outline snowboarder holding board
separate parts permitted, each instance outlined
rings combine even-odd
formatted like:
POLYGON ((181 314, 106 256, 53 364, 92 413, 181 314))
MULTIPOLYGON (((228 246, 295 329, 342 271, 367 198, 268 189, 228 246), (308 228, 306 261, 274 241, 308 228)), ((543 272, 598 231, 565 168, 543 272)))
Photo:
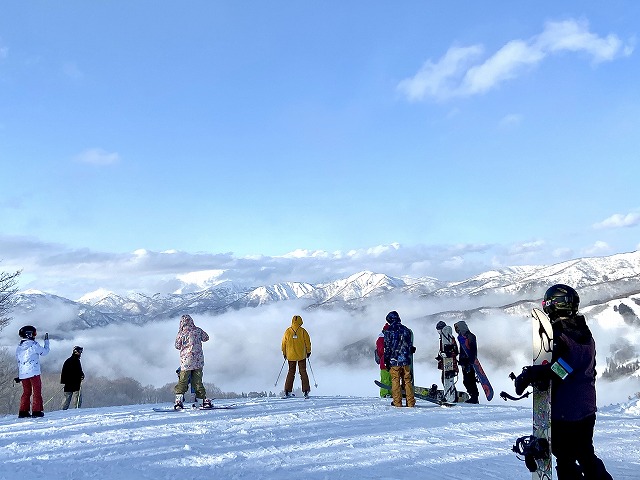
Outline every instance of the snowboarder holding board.
POLYGON ((474 363, 477 357, 477 344, 476 337, 469 329, 465 321, 459 321, 454 324, 454 328, 460 339, 460 343, 464 343, 467 348, 460 348, 458 364, 462 367, 463 377, 463 384, 470 397, 467 403, 471 403, 475 404, 479 403, 479 391, 476 382, 476 373, 474 369, 474 363))
POLYGON ((459 353, 457 344, 451 327, 446 325, 444 321, 439 321, 436 326, 439 336, 439 349, 438 356, 436 357, 438 369, 442 371, 441 378, 443 386, 444 398, 447 402, 456 402, 458 397, 455 385, 458 373, 458 368, 457 357, 459 353))
POLYGON ((578 313, 579 295, 572 287, 558 283, 546 291, 542 305, 551 322, 553 333, 553 345, 551 361, 547 364, 523 368, 523 372, 515 379, 516 394, 521 395, 528 386, 535 382, 551 382, 551 450, 556 459, 556 469, 559 480, 587 479, 596 480, 612 480, 603 463, 594 453, 593 436, 596 417, 595 360, 595 341, 583 315, 578 313))

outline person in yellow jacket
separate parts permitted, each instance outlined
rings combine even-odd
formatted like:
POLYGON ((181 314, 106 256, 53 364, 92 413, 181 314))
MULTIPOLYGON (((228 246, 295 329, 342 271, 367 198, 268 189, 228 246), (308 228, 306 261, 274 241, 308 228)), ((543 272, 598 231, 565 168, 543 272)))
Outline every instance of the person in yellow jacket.
POLYGON ((306 360, 311 354, 311 342, 309 334, 302 326, 303 322, 302 317, 298 315, 294 315, 292 319, 291 326, 285 330, 282 340, 282 352, 284 357, 288 362, 288 371, 284 386, 285 396, 287 397, 291 396, 296 370, 296 366, 299 372, 302 384, 302 388, 305 398, 308 398, 310 390, 310 385, 306 367, 306 360))

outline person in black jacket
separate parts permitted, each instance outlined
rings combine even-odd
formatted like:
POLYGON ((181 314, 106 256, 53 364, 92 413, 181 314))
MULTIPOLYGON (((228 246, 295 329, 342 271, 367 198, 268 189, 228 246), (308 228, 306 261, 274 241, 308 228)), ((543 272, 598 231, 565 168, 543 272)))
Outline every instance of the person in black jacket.
POLYGON ((458 336, 460 347, 458 363, 462 368, 463 376, 463 384, 470 397, 466 402, 475 404, 479 403, 479 391, 477 386, 476 375, 474 365, 477 355, 477 343, 476 336, 469 329, 465 321, 459 321, 454 324, 454 328, 458 336))
POLYGON ((79 346, 75 346, 71 355, 63 364, 60 383, 64 385, 64 397, 62 403, 62 409, 67 410, 71 403, 72 398, 75 392, 75 403, 76 408, 80 408, 82 403, 81 388, 81 382, 85 379, 80 360, 83 348, 79 346))

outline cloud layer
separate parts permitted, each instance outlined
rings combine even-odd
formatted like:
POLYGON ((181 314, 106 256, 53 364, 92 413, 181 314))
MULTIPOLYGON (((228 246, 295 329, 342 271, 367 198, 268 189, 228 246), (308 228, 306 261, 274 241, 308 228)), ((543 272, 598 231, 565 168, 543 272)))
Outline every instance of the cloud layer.
POLYGON ((602 37, 589 31, 588 21, 571 19, 566 21, 548 22, 541 33, 526 40, 517 39, 508 42, 493 54, 485 55, 485 47, 481 45, 463 46, 452 46, 443 57, 435 62, 428 60, 414 76, 401 81, 397 87, 410 101, 421 101, 429 98, 442 101, 457 97, 465 97, 484 93, 535 68, 550 56, 566 53, 580 53, 590 58, 593 65, 631 54, 634 47, 631 42, 625 43, 617 36, 612 34, 602 37))

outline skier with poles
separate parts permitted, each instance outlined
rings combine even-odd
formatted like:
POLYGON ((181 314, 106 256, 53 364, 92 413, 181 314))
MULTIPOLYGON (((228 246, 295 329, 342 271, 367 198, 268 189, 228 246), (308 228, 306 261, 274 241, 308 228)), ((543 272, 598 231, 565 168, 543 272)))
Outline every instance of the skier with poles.
POLYGON ((311 342, 309 334, 302 326, 303 322, 302 317, 298 315, 294 315, 291 322, 291 326, 286 329, 283 336, 281 344, 281 348, 285 361, 288 362, 288 370, 284 387, 284 398, 292 396, 293 386, 297 367, 301 380, 303 393, 305 398, 309 397, 310 388, 309 379, 307 372, 307 360, 311 354, 311 342))
POLYGON ((74 404, 76 408, 80 408, 82 403, 81 387, 81 383, 84 379, 84 375, 81 364, 80 358, 84 349, 79 346, 75 346, 70 357, 66 359, 62 367, 60 383, 64 385, 64 397, 62 401, 62 410, 67 410, 70 406, 73 395, 75 394, 75 400, 74 404))
POLYGON ((18 379, 22 384, 23 392, 21 397, 18 418, 37 417, 44 417, 43 408, 41 370, 39 358, 48 354, 50 350, 49 343, 48 333, 45 333, 44 342, 44 346, 41 346, 35 339, 37 332, 36 328, 30 325, 20 327, 19 335, 22 339, 16 350, 16 358, 18 366, 18 379))

